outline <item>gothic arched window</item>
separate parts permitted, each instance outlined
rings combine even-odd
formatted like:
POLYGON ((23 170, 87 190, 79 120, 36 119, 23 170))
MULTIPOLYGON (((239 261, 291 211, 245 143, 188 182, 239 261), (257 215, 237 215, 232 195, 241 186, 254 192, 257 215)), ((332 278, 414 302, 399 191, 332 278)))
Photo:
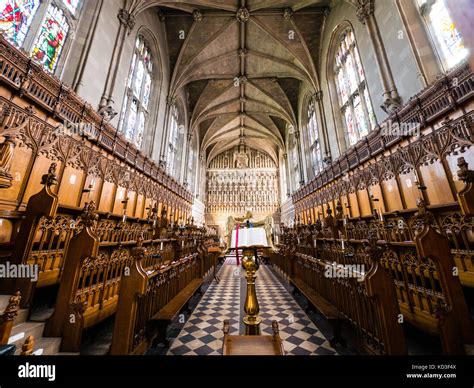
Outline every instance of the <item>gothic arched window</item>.
POLYGON ((318 175, 323 169, 320 139, 319 138, 319 133, 315 103, 311 102, 308 112, 308 133, 309 147, 311 163, 314 175, 318 175))
POLYGON ((38 10, 40 4, 40 0, 0 0, 0 32, 3 33, 7 40, 18 47, 22 46, 30 28, 32 22, 38 10))
POLYGON ((31 56, 34 61, 41 64, 47 71, 53 73, 56 68, 66 40, 70 30, 70 25, 64 10, 54 5, 49 5, 46 16, 42 24, 39 35, 37 37, 31 53, 31 56))
POLYGON ((295 135, 291 134, 289 139, 290 151, 290 156, 289 160, 290 166, 289 165, 290 176, 292 179, 293 192, 299 187, 300 177, 299 163, 298 148, 298 143, 295 135))
POLYGON ((11 43, 30 52, 32 59, 43 66, 46 71, 52 73, 56 71, 59 61, 72 32, 77 24, 80 14, 79 10, 80 0, 51 0, 47 1, 33 0, 0 0, 0 30, 11 43), (33 24, 38 27, 31 28, 33 24))
POLYGON ((179 138, 178 111, 176 105, 173 105, 171 109, 169 128, 169 135, 167 153, 167 158, 166 156, 167 164, 167 169, 169 174, 176 177, 177 173, 176 168, 178 156, 178 144, 179 138))
POLYGON ((462 38, 453 21, 449 13, 444 0, 418 0, 420 7, 420 11, 426 22, 428 27, 428 31, 436 51, 446 71, 457 65, 468 56, 468 50, 464 45, 462 38))
POLYGON ((365 136, 375 127, 376 123, 368 91, 364 72, 352 29, 346 29, 339 37, 334 63, 334 78, 337 90, 340 109, 344 125, 347 145, 352 146, 365 136))
POLYGON ((122 111, 119 127, 121 131, 125 134, 126 139, 133 143, 137 148, 141 148, 143 141, 144 134, 148 119, 148 111, 152 88, 152 82, 153 66, 151 52, 143 37, 139 35, 136 41, 132 62, 129 73, 122 111))

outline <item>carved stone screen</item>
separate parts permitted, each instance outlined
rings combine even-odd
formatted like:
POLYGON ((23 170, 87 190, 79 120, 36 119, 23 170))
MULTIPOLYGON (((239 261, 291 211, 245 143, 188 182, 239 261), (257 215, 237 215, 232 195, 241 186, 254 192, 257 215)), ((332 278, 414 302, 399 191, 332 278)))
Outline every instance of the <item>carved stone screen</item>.
POLYGON ((272 216, 279 210, 279 174, 275 162, 268 154, 246 147, 236 147, 220 154, 211 161, 207 174, 207 211, 206 220, 208 224, 217 225, 224 227, 226 221, 229 216, 241 216, 251 210, 254 220, 260 220, 268 216, 272 216))

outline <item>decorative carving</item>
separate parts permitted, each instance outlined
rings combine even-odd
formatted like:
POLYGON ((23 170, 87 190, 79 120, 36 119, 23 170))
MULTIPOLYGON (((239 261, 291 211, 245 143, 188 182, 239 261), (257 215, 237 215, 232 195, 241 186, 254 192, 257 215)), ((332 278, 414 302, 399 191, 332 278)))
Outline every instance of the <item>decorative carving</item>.
POLYGON ((85 206, 83 212, 81 216, 81 221, 83 225, 89 228, 90 228, 94 227, 99 217, 96 211, 96 205, 94 201, 85 204, 85 206))
POLYGON ((194 11, 193 12, 193 18, 195 22, 199 22, 203 20, 203 15, 201 11, 200 10, 196 10, 194 11))
POLYGON ((107 122, 111 121, 111 120, 117 116, 118 112, 113 108, 112 104, 108 104, 100 106, 98 112, 101 117, 107 122))
POLYGON ((5 188, 11 188, 13 179, 10 173, 12 162, 14 155, 15 144, 11 136, 7 135, 0 135, 0 189, 5 188))
POLYGON ((57 163, 52 163, 48 169, 48 173, 42 176, 41 184, 45 186, 50 187, 54 185, 57 185, 57 177, 56 175, 57 163))
POLYGON ((117 16, 121 24, 125 27, 130 31, 132 31, 135 26, 136 21, 135 19, 135 15, 131 13, 125 9, 120 9, 117 16))
POLYGON ((246 48, 243 48, 239 49, 238 54, 240 58, 244 57, 248 55, 248 49, 246 48))
POLYGON ((294 14, 294 12, 292 8, 285 8, 284 13, 284 19, 288 21, 289 21, 293 18, 294 14))
POLYGON ((387 97, 384 101, 381 107, 387 114, 390 114, 396 111, 402 107, 400 98, 395 98, 387 97))
POLYGON ((239 22, 244 23, 248 22, 250 18, 250 13, 247 8, 243 7, 239 9, 236 14, 236 17, 239 22))
POLYGON ((21 295, 20 291, 17 291, 14 295, 10 297, 9 302, 3 314, 3 319, 7 321, 10 321, 14 319, 17 315, 19 308, 19 307, 21 300, 21 295))
POLYGON ((365 24, 368 17, 374 13, 374 5, 375 1, 373 0, 357 0, 355 4, 356 8, 356 14, 359 20, 362 24, 365 24))

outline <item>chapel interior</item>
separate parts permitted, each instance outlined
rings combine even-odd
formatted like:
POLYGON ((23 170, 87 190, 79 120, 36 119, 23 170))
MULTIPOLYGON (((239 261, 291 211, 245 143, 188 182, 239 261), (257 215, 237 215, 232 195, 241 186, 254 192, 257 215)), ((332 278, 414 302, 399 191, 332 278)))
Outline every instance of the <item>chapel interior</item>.
POLYGON ((474 353, 474 145, 473 3, 467 0, 0 0, 0 355, 158 355, 162 356, 215 355, 469 355, 474 353))

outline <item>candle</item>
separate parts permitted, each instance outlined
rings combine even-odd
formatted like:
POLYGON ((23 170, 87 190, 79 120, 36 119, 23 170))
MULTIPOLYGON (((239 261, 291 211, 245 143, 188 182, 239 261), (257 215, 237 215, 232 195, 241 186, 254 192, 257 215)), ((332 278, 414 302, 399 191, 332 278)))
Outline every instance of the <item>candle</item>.
POLYGON ((160 250, 163 251, 163 242, 161 242, 160 246, 160 250))
POLYGON ((343 239, 342 241, 342 249, 344 252, 345 248, 345 243, 343 239))
POLYGON ((383 212, 382 214, 382 210, 380 207, 379 211, 380 221, 384 222, 382 221, 384 221, 383 212))
POLYGON ((314 243, 314 247, 316 250, 317 246, 317 239, 315 238, 313 242, 314 243))
POLYGON ((183 240, 182 240, 182 247, 183 249, 185 245, 185 241, 183 240))
POLYGON ((125 223, 127 220, 127 216, 125 213, 122 218, 122 222, 125 223))
POLYGON ((194 239, 194 245, 196 245, 196 239, 194 239))

